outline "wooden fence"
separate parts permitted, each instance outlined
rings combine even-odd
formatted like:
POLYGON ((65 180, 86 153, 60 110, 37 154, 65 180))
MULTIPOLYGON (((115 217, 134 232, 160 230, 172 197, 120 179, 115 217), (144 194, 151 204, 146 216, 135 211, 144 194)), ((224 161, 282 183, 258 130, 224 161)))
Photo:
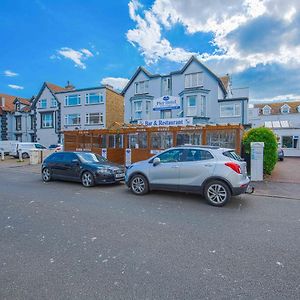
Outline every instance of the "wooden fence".
POLYGON ((209 145, 235 149, 237 153, 241 153, 241 140, 244 128, 240 125, 217 125, 195 126, 161 127, 146 127, 138 125, 130 125, 128 126, 120 126, 116 128, 108 129, 87 130, 83 131, 77 130, 64 132, 64 149, 67 151, 91 151, 99 154, 114 162, 121 164, 128 164, 146 159, 167 148, 186 144, 197 145, 209 145))

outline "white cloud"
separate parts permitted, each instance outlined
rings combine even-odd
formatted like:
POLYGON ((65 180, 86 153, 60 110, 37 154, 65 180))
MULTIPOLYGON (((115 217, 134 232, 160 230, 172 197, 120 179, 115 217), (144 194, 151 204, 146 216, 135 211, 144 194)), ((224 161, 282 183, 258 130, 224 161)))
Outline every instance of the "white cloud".
POLYGON ((22 86, 11 84, 10 84, 7 86, 13 89, 19 90, 23 90, 25 88, 22 86))
POLYGON ((129 80, 130 79, 125 78, 107 77, 102 79, 101 84, 108 84, 112 86, 113 86, 114 89, 122 91, 124 87, 125 87, 129 80))
POLYGON ((146 9, 136 0, 132 0, 129 4, 129 13, 132 20, 136 22, 136 28, 127 31, 127 40, 139 49, 148 64, 156 62, 161 58, 179 62, 185 61, 192 53, 186 49, 173 47, 170 42, 162 35, 163 29, 169 30, 177 24, 184 26, 187 36, 200 32, 213 33, 213 38, 210 42, 218 49, 213 53, 198 53, 199 58, 204 61, 217 72, 230 72, 237 73, 260 64, 276 64, 300 66, 300 0, 242 0, 201 0, 156 0, 150 8, 146 9), (259 26, 260 22, 266 26, 270 20, 278 27, 276 28, 270 26, 267 30, 259 26), (269 50, 268 44, 273 46, 269 50), (268 45, 262 42, 267 40, 268 45), (251 39, 255 42, 251 45, 251 39))
POLYGON ((72 60, 75 64, 75 66, 80 68, 82 69, 86 69, 86 64, 83 62, 85 61, 89 58, 94 56, 92 52, 89 50, 84 48, 80 50, 75 50, 71 48, 67 47, 62 47, 61 49, 57 51, 57 54, 54 54, 50 56, 50 59, 59 59, 64 58, 72 60))
POLYGON ((19 75, 19 74, 9 70, 5 70, 4 72, 4 76, 9 77, 14 77, 19 75))

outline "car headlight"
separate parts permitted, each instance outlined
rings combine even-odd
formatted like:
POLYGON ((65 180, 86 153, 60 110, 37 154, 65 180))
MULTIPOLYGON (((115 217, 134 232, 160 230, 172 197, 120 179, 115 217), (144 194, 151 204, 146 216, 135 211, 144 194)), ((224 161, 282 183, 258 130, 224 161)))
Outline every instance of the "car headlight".
POLYGON ((113 170, 112 169, 103 167, 104 168, 98 168, 97 171, 98 174, 107 175, 109 175, 113 174, 113 170))

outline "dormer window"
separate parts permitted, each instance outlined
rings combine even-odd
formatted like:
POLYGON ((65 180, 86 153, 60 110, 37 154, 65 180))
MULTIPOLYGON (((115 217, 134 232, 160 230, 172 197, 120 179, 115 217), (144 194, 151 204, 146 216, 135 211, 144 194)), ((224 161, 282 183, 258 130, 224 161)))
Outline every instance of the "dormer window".
POLYGON ((300 113, 300 105, 298 105, 297 108, 298 113, 300 113))
POLYGON ((262 111, 263 115, 270 115, 271 113, 271 107, 268 105, 267 105, 263 107, 262 111))
POLYGON ((282 114, 286 114, 290 113, 290 106, 286 104, 284 104, 281 108, 281 112, 282 114))
POLYGON ((20 103, 18 101, 15 106, 16 107, 16 111, 20 111, 20 103))

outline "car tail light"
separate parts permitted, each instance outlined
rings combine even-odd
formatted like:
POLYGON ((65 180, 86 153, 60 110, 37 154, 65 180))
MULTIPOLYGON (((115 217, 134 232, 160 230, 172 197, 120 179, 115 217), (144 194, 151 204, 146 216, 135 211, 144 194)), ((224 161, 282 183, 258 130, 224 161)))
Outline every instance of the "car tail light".
POLYGON ((232 169, 234 171, 239 174, 241 174, 241 169, 239 164, 232 162, 229 162, 225 163, 225 165, 232 169))

